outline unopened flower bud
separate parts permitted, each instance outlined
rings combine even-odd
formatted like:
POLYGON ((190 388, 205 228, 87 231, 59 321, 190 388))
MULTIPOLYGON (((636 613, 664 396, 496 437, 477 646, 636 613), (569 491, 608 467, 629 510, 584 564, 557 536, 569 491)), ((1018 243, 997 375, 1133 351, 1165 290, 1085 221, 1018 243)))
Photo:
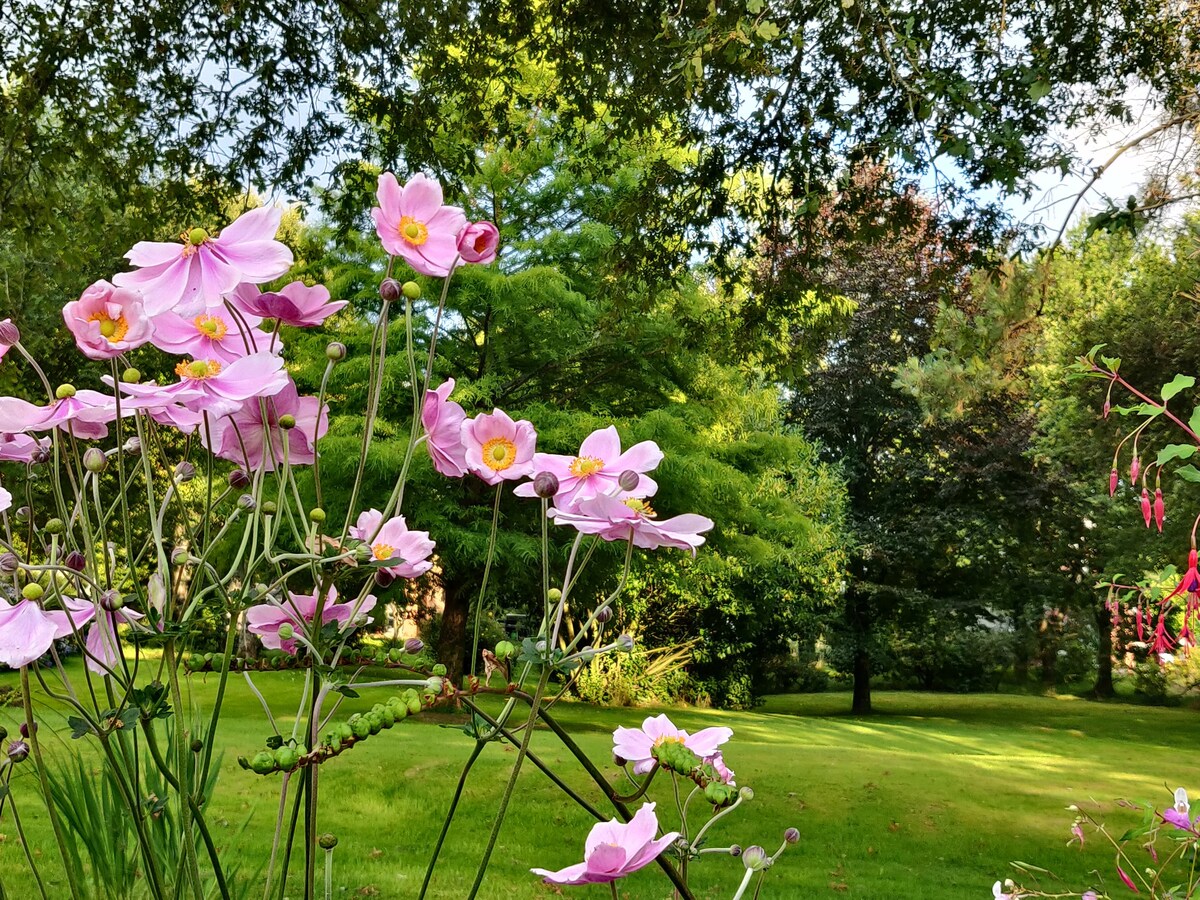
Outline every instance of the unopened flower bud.
MULTIPOLYGON (((33 453, 33 462, 36 464, 45 464, 51 459, 51 455, 49 449, 43 446, 39 446, 33 453)), ((34 477, 31 473, 30 478, 34 477)))
POLYGON ((618 478, 618 485, 624 491, 631 491, 635 490, 640 482, 640 475, 636 471, 630 470, 624 470, 618 478))
POLYGON ((784 831, 784 841, 789 844, 794 844, 798 842, 800 838, 800 834, 797 828, 793 827, 790 827, 784 831))
POLYGON ((329 343, 326 348, 326 353, 327 359, 334 362, 338 362, 344 359, 347 354, 347 348, 343 343, 334 341, 329 343))
POLYGON ((172 548, 170 556, 171 564, 177 566, 183 564, 188 558, 189 554, 187 548, 183 546, 176 546, 172 548))
POLYGON ((444 688, 445 680, 440 676, 431 676, 426 683, 426 690, 431 693, 440 694, 444 688))
POLYGON ((21 593, 24 599, 31 601, 37 601, 41 599, 44 594, 44 590, 41 585, 36 582, 30 582, 23 586, 21 593))
POLYGON ((64 559, 64 565, 74 571, 79 572, 83 571, 86 566, 86 559, 82 553, 76 550, 72 550, 64 559))
POLYGON ((402 286, 398 280, 389 277, 385 279, 380 283, 379 290, 379 294, 382 299, 386 301, 391 302, 398 300, 402 295, 402 286))
POLYGON ((265 775, 275 771, 276 767, 276 763, 274 755, 268 751, 264 750, 257 753, 249 763, 250 769, 256 773, 261 775, 265 775))
POLYGON ((130 455, 137 455, 141 453, 142 447, 141 441, 137 436, 133 436, 126 440, 122 447, 123 452, 130 455))
POLYGON ((611 620, 613 616, 613 612, 611 606, 606 605, 596 610, 594 618, 599 624, 604 624, 611 620))
POLYGON ((420 654, 424 648, 424 644, 422 640, 418 638, 410 638, 405 641, 404 648, 405 653, 412 655, 420 654))
POLYGON ((0 556, 0 574, 4 574, 9 575, 14 573, 18 570, 20 563, 20 558, 11 552, 7 552, 0 556))
POLYGON ((616 641, 616 651, 627 653, 632 652, 634 646, 634 640, 632 636, 628 634, 621 634, 616 641))
POLYGON ((189 482, 194 479, 196 472, 195 466, 186 460, 178 463, 175 468, 174 472, 174 476, 177 483, 182 484, 189 482))
POLYGON ((254 509, 256 505, 256 502, 253 496, 249 494, 241 494, 237 500, 237 504, 241 509, 249 511, 254 509))
POLYGON ((22 525, 27 523, 30 521, 31 511, 28 506, 21 506, 16 509, 13 514, 15 522, 22 525))
MULTIPOLYGON (((30 735, 30 728, 28 722, 21 722, 19 729, 22 738, 28 739, 30 735)), ((38 723, 34 722, 32 729, 33 733, 37 733, 39 729, 38 723)))
POLYGON ((118 591, 110 589, 103 592, 100 598, 100 607, 106 611, 111 612, 119 610, 124 606, 124 600, 122 596, 118 591))
POLYGON ((516 654, 516 647, 511 641, 505 640, 500 640, 495 646, 493 653, 500 660, 504 660, 516 654))
POLYGON ((0 743, 8 738, 8 733, 7 729, 0 725, 0 743))
POLYGON ((19 343, 21 338, 19 330, 10 320, 6 319, 0 322, 0 345, 11 346, 19 343))
POLYGON ((8 745, 7 754, 12 763, 19 763, 25 760, 29 754, 29 746, 24 740, 14 740, 8 745))
POLYGON ((46 533, 52 535, 60 534, 64 529, 64 524, 60 518, 50 518, 44 524, 42 530, 46 533))
POLYGON ((746 869, 753 871, 761 871, 767 867, 768 860, 768 856, 764 848, 758 845, 755 845, 745 848, 741 855, 742 862, 746 869))
POLYGON ((417 300, 421 295, 421 289, 419 284, 414 281, 406 281, 402 287, 402 291, 405 297, 411 300, 417 300))
POLYGON ((83 456, 83 464, 85 469, 89 472, 96 474, 103 472, 108 467, 108 461, 104 452, 97 447, 91 447, 86 450, 83 456))
POLYGON ((327 517, 324 509, 319 507, 315 507, 309 511, 309 518, 313 523, 320 524, 325 522, 327 517))
POLYGON ((318 842, 320 847, 325 850, 332 850, 338 845, 338 839, 333 833, 325 833, 320 836, 318 842))
POLYGON ((547 593, 548 600, 552 603, 557 603, 562 597, 562 591, 558 588, 550 588, 547 593))
POLYGON ((294 416, 290 414, 284 414, 278 418, 278 424, 281 429, 286 430, 292 430, 296 425, 296 420, 294 416))
POLYGON ((246 487, 250 482, 249 475, 243 470, 238 468, 231 471, 227 477, 227 483, 233 488, 238 489, 246 487))
POLYGON ((278 637, 282 640, 291 640, 295 635, 294 627, 288 623, 282 623, 278 629, 278 637))
POLYGON ((375 570, 375 581, 378 587, 385 589, 391 586, 395 580, 395 576, 390 572, 382 568, 375 570))
POLYGON ((198 754, 203 750, 204 746, 203 742, 199 739, 195 739, 190 743, 190 748, 192 752, 198 754))
POLYGON ((75 396, 76 390, 74 386, 68 383, 65 383, 58 386, 55 392, 56 399, 63 400, 71 398, 75 396))
POLYGON ((729 847, 729 852, 731 856, 736 857, 740 857, 743 851, 740 845, 734 844, 729 847))
POLYGON ((128 384, 136 384, 140 382, 142 376, 140 371, 136 368, 131 367, 124 370, 121 374, 121 382, 128 384))
POLYGON ((537 496, 544 499, 553 498, 559 489, 559 479, 552 473, 547 471, 543 471, 536 474, 533 480, 534 491, 537 496))
POLYGON ((754 798, 754 790, 747 786, 741 788, 739 791, 739 798, 745 801, 752 801, 754 798))
POLYGON ((264 501, 261 505, 261 510, 264 515, 271 516, 275 515, 277 511, 276 503, 272 501, 264 501))

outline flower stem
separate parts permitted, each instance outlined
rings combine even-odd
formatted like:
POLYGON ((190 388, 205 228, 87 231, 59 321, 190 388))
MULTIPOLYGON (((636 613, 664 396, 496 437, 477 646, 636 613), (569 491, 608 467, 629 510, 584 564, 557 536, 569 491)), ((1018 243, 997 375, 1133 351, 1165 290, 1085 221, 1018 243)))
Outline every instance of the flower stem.
POLYGON ((417 900, 424 900, 427 891, 442 848, 458 806, 470 771, 486 745, 486 741, 477 741, 475 747, 464 766, 459 778, 457 786, 427 867, 424 879, 417 900))
POLYGON ((503 485, 502 483, 497 485, 487 553, 480 589, 479 597, 475 606, 475 619, 472 648, 470 674, 474 676, 477 670, 483 606, 489 579, 492 562, 494 558, 503 485))

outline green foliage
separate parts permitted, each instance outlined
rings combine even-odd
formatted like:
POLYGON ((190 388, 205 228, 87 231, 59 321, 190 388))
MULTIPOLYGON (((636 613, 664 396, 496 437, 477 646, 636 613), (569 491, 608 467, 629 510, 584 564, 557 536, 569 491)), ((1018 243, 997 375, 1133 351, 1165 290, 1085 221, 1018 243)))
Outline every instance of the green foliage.
POLYGON ((648 649, 635 645, 633 652, 602 655, 595 658, 580 671, 574 690, 581 699, 590 703, 614 706, 628 706, 642 704, 670 704, 683 700, 696 700, 687 670, 692 648, 688 645, 648 649))

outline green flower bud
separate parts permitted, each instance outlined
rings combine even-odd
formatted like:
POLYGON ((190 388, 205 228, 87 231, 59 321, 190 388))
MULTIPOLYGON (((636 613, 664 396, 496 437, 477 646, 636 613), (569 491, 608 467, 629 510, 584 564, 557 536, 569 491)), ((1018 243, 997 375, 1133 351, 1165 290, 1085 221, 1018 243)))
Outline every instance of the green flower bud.
POLYGON ((269 751, 264 750, 256 754, 250 762, 250 766, 251 770, 258 774, 263 775, 269 774, 275 771, 276 767, 276 760, 274 755, 269 751))
POLYGON ((448 671, 446 665, 438 663, 438 664, 433 665, 431 671, 434 676, 445 677, 448 671))
POLYGON ((413 281, 406 281, 402 286, 402 292, 406 298, 413 300, 418 299, 421 295, 421 289, 419 284, 413 281))
POLYGON ((286 772, 290 772, 297 767, 299 760, 299 754, 295 747, 284 746, 276 750, 274 757, 279 769, 286 772))
POLYGON ((384 728, 391 728, 395 724, 396 718, 395 714, 390 706, 386 705, 377 705, 379 715, 384 728))
POLYGON ((320 847, 323 849, 328 851, 334 849, 338 843, 336 836, 331 833, 326 833, 321 835, 318 841, 320 847))
POLYGON ((52 518, 47 520, 43 526, 42 531, 47 534, 54 535, 61 534, 64 530, 64 524, 62 520, 58 518, 52 518))
POLYGON ((362 717, 368 722, 369 728, 369 733, 373 735, 378 733, 382 730, 383 726, 382 716, 373 712, 369 712, 362 717))
POLYGON ((414 689, 410 688, 403 693, 402 697, 408 708, 410 714, 419 714, 422 710, 422 701, 420 695, 414 689))
POLYGON ((556 603, 562 599, 562 591, 558 588, 550 588, 547 595, 550 602, 556 603))
POLYGON ((108 459, 103 451, 95 447, 91 447, 86 450, 83 456, 83 464, 85 469, 89 472, 96 474, 102 473, 108 466, 108 459))
POLYGON ((515 646, 511 641, 503 640, 497 643, 494 649, 494 653, 497 658, 501 660, 507 659, 515 655, 516 651, 515 646))
POLYGON ((140 381, 142 376, 139 370, 131 367, 124 370, 121 375, 121 382, 128 384, 136 384, 140 381))
POLYGON ((347 348, 343 343, 334 341, 328 344, 326 348, 326 353, 327 359, 334 362, 338 362, 345 358, 347 354, 347 348))
POLYGON ((40 600, 44 594, 44 590, 41 585, 35 582, 30 582, 23 587, 21 592, 23 597, 27 600, 32 601, 40 600))
POLYGON ((443 678, 435 675, 430 677, 426 683, 426 691, 430 693, 440 695, 444 687, 445 682, 443 678))
POLYGON ((281 429, 286 430, 290 430, 296 426, 296 420, 293 414, 284 414, 278 418, 278 424, 281 429))
POLYGON ((264 501, 261 505, 261 509, 264 515, 272 516, 276 514, 277 510, 276 502, 271 501, 264 501))
POLYGON ((278 637, 282 640, 290 640, 295 636, 295 632, 293 626, 287 623, 284 623, 279 626, 278 633, 278 637))
POLYGON ((364 716, 361 715, 353 719, 349 723, 356 738, 363 739, 369 737, 372 733, 369 720, 364 716))
POLYGON ((313 523, 320 524, 326 522, 326 513, 324 509, 319 507, 315 507, 309 511, 309 518, 313 523))
POLYGON ((403 657, 403 652, 398 648, 391 648, 388 652, 387 657, 390 662, 400 662, 403 657))
POLYGON ((338 724, 335 729, 335 733, 342 742, 349 742, 355 735, 352 727, 348 722, 338 724))
POLYGON ((56 399, 63 400, 71 398, 75 396, 76 390, 74 386, 68 383, 65 383, 58 386, 55 392, 56 399))
POLYGON ((193 753, 199 753, 203 750, 204 746, 203 742, 199 739, 195 739, 190 743, 190 748, 193 753))

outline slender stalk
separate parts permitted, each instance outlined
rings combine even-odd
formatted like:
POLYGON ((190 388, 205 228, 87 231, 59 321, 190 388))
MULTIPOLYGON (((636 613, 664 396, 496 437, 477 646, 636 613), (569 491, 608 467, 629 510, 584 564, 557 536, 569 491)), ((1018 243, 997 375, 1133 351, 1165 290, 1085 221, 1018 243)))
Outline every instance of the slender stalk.
POLYGON ((470 672, 472 676, 476 675, 478 663, 483 606, 495 550, 503 482, 497 485, 496 490, 490 534, 484 570, 481 583, 479 595, 475 608, 475 621, 474 625, 470 672))
POLYGON ((11 810, 18 837, 28 864, 38 887, 41 897, 45 900, 49 900, 44 883, 31 851, 28 840, 19 816, 15 799, 10 790, 8 797, 8 804, 11 810))
POLYGON ((429 861, 420 891, 418 895, 418 900, 424 900, 440 854, 463 792, 469 773, 482 751, 487 741, 477 741, 475 747, 464 766, 459 778, 456 788, 429 861))

